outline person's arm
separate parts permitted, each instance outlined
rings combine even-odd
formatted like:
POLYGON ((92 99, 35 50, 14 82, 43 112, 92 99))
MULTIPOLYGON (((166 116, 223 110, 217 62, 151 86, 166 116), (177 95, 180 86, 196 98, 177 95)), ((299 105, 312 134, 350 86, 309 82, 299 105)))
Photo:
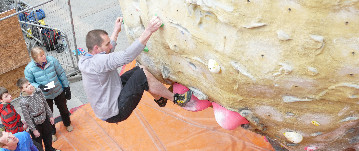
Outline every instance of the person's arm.
POLYGON ((116 42, 119 34, 120 31, 121 33, 121 27, 123 18, 122 17, 118 17, 115 22, 114 30, 110 38, 110 40, 116 42))
POLYGON ((2 124, 6 127, 9 128, 10 124, 9 123, 6 119, 7 116, 5 114, 1 113, 2 124))
POLYGON ((125 51, 121 51, 102 55, 98 55, 96 58, 98 63, 94 65, 96 69, 100 70, 101 72, 105 72, 114 70, 121 66, 131 62, 142 52, 146 44, 153 32, 157 31, 162 24, 162 21, 156 16, 152 18, 148 26, 139 38, 132 43, 125 51))
POLYGON ((114 30, 110 38, 111 42, 110 40, 112 46, 113 46, 111 50, 110 49, 110 53, 114 52, 117 44, 117 40, 120 30, 121 32, 121 29, 122 19, 123 21, 122 17, 118 17, 115 22, 115 25, 114 30))
POLYGON ((16 123, 21 121, 17 121, 18 119, 16 118, 17 114, 17 113, 13 106, 8 104, 10 106, 10 110, 4 112, 6 113, 4 114, 1 113, 1 118, 4 125, 6 127, 9 129, 13 128, 15 122, 16 123), (11 117, 8 115, 12 115, 11 117))
POLYGON ((30 130, 32 131, 36 130, 36 128, 32 120, 29 112, 28 105, 25 100, 20 100, 20 107, 21 107, 24 118, 29 127, 30 130))
POLYGON ((48 56, 50 60, 51 59, 53 61, 55 69, 56 74, 61 83, 63 87, 69 87, 69 82, 67 78, 65 70, 63 68, 57 59, 51 56, 48 56))
POLYGON ((150 21, 149 25, 147 27, 144 32, 143 32, 139 38, 140 43, 143 43, 141 44, 146 45, 148 41, 152 34, 153 33, 159 29, 162 24, 162 23, 161 19, 157 16, 154 16, 150 21))
MULTIPOLYGON (((36 88, 40 87, 39 86, 39 84, 35 82, 35 78, 32 72, 31 71, 29 66, 26 66, 25 70, 24 71, 25 78, 29 81, 31 85, 32 85, 36 88)), ((29 65, 31 63, 30 61, 29 65)))

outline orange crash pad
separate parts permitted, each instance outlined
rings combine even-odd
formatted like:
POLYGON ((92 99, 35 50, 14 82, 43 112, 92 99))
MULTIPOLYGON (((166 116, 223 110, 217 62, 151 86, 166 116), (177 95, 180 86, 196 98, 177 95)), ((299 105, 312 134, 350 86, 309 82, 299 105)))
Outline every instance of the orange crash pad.
MULTIPOLYGON (((130 151, 148 151, 165 150, 172 151, 195 150, 206 150, 227 151, 231 150, 240 151, 263 151, 274 150, 269 143, 265 140, 263 136, 257 134, 239 127, 234 130, 226 130, 219 126, 215 120, 214 113, 212 108, 208 108, 202 111, 196 112, 187 111, 169 101, 165 107, 161 108, 153 101, 153 97, 149 93, 145 92, 139 104, 128 119, 117 124, 111 124, 98 119, 95 115, 89 103, 78 109, 71 115, 71 119, 74 130, 71 132, 67 132, 62 122, 56 123, 58 140, 54 142, 53 147, 65 151, 71 150, 88 151, 108 150, 109 151, 121 150, 130 151)), ((135 66, 135 61, 124 67, 121 74, 135 66)))
POLYGON ((74 150, 84 151, 93 150, 132 150, 136 151, 149 150, 167 150, 171 151, 194 150, 235 150, 239 151, 252 150, 273 150, 270 144, 265 141, 264 137, 244 129, 240 127, 234 130, 229 131, 220 127, 215 120, 212 107, 199 112, 193 112, 185 110, 169 101, 165 107, 161 108, 157 106, 150 94, 145 92, 141 101, 130 117, 126 120, 117 124, 111 124, 98 119, 95 115, 89 103, 80 108, 71 115, 71 120, 74 127, 74 131, 68 133, 61 122, 56 124, 58 140, 52 146, 63 151, 74 150))

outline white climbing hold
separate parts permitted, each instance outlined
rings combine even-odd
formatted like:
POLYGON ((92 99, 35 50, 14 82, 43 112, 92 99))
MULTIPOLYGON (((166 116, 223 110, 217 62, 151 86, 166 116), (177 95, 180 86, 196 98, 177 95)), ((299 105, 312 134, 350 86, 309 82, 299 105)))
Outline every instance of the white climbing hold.
POLYGON ((208 96, 198 89, 193 87, 189 87, 189 88, 193 93, 194 97, 195 96, 200 100, 208 100, 208 96))
POLYGON ((294 102, 307 101, 313 101, 313 99, 311 98, 305 97, 307 98, 299 98, 292 96, 283 96, 282 98, 283 102, 290 103, 294 102))
POLYGON ((324 39, 324 37, 323 36, 315 35, 310 35, 310 37, 314 40, 318 42, 323 43, 324 39))
POLYGON ((291 73, 293 69, 293 67, 285 63, 280 63, 278 64, 282 66, 279 70, 279 72, 273 74, 273 76, 277 76, 282 74, 286 74, 286 75, 291 73))
POLYGON ((289 141, 296 144, 301 142, 303 140, 303 136, 300 134, 296 132, 290 131, 289 132, 285 132, 284 135, 289 141))
POLYGON ((308 67, 308 71, 309 71, 313 74, 311 75, 315 75, 319 73, 318 72, 316 68, 312 67, 308 67))
POLYGON ((219 73, 220 72, 221 68, 217 62, 218 61, 212 60, 214 59, 209 59, 208 64, 209 71, 213 73, 219 73))
POLYGON ((248 25, 244 25, 243 27, 248 29, 260 27, 267 25, 264 23, 252 23, 248 25))
POLYGON ((278 30, 277 33, 279 39, 284 41, 292 39, 290 37, 290 35, 289 35, 282 30, 278 30))
POLYGON ((232 67, 238 71, 240 71, 238 72, 246 76, 254 81, 256 81, 255 77, 249 73, 245 67, 238 62, 232 61, 231 62, 232 67))
POLYGON ((354 121, 359 119, 358 117, 348 117, 346 118, 341 120, 340 122, 354 121))

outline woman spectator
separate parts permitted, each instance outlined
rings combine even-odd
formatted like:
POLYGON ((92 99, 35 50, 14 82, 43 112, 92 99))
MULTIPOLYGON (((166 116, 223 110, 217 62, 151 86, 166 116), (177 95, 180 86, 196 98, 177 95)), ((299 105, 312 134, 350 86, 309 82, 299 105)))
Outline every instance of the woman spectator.
MULTIPOLYGON (((45 96, 47 102, 52 112, 53 112, 53 101, 59 110, 62 119, 67 131, 70 132, 73 130, 73 126, 71 124, 69 111, 67 107, 67 100, 71 100, 71 93, 68 80, 66 74, 64 70, 57 59, 51 56, 46 56, 44 50, 39 47, 34 47, 31 51, 31 55, 33 60, 26 66, 24 71, 25 77, 33 86, 41 89, 45 96), (52 82, 55 85, 51 86, 52 82)), ((53 126, 53 141, 57 141, 56 133, 56 129, 54 124, 53 126)))

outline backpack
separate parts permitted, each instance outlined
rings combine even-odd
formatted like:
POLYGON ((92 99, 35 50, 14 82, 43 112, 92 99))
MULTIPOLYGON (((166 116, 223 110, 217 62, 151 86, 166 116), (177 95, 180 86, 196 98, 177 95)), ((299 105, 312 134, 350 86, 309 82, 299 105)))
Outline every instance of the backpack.
POLYGON ((27 16, 27 20, 30 21, 37 21, 42 19, 45 18, 45 12, 41 9, 39 9, 35 11, 31 11, 27 16))
POLYGON ((35 22, 44 18, 45 18, 45 13, 43 9, 39 9, 35 11, 31 11, 30 13, 26 12, 20 13, 18 16, 20 21, 24 21, 26 22, 28 21, 35 22))
POLYGON ((41 31, 43 44, 47 51, 50 51, 55 50, 60 53, 61 52, 64 50, 62 44, 61 45, 58 41, 60 38, 61 34, 62 33, 52 29, 42 28, 42 30, 41 31))

